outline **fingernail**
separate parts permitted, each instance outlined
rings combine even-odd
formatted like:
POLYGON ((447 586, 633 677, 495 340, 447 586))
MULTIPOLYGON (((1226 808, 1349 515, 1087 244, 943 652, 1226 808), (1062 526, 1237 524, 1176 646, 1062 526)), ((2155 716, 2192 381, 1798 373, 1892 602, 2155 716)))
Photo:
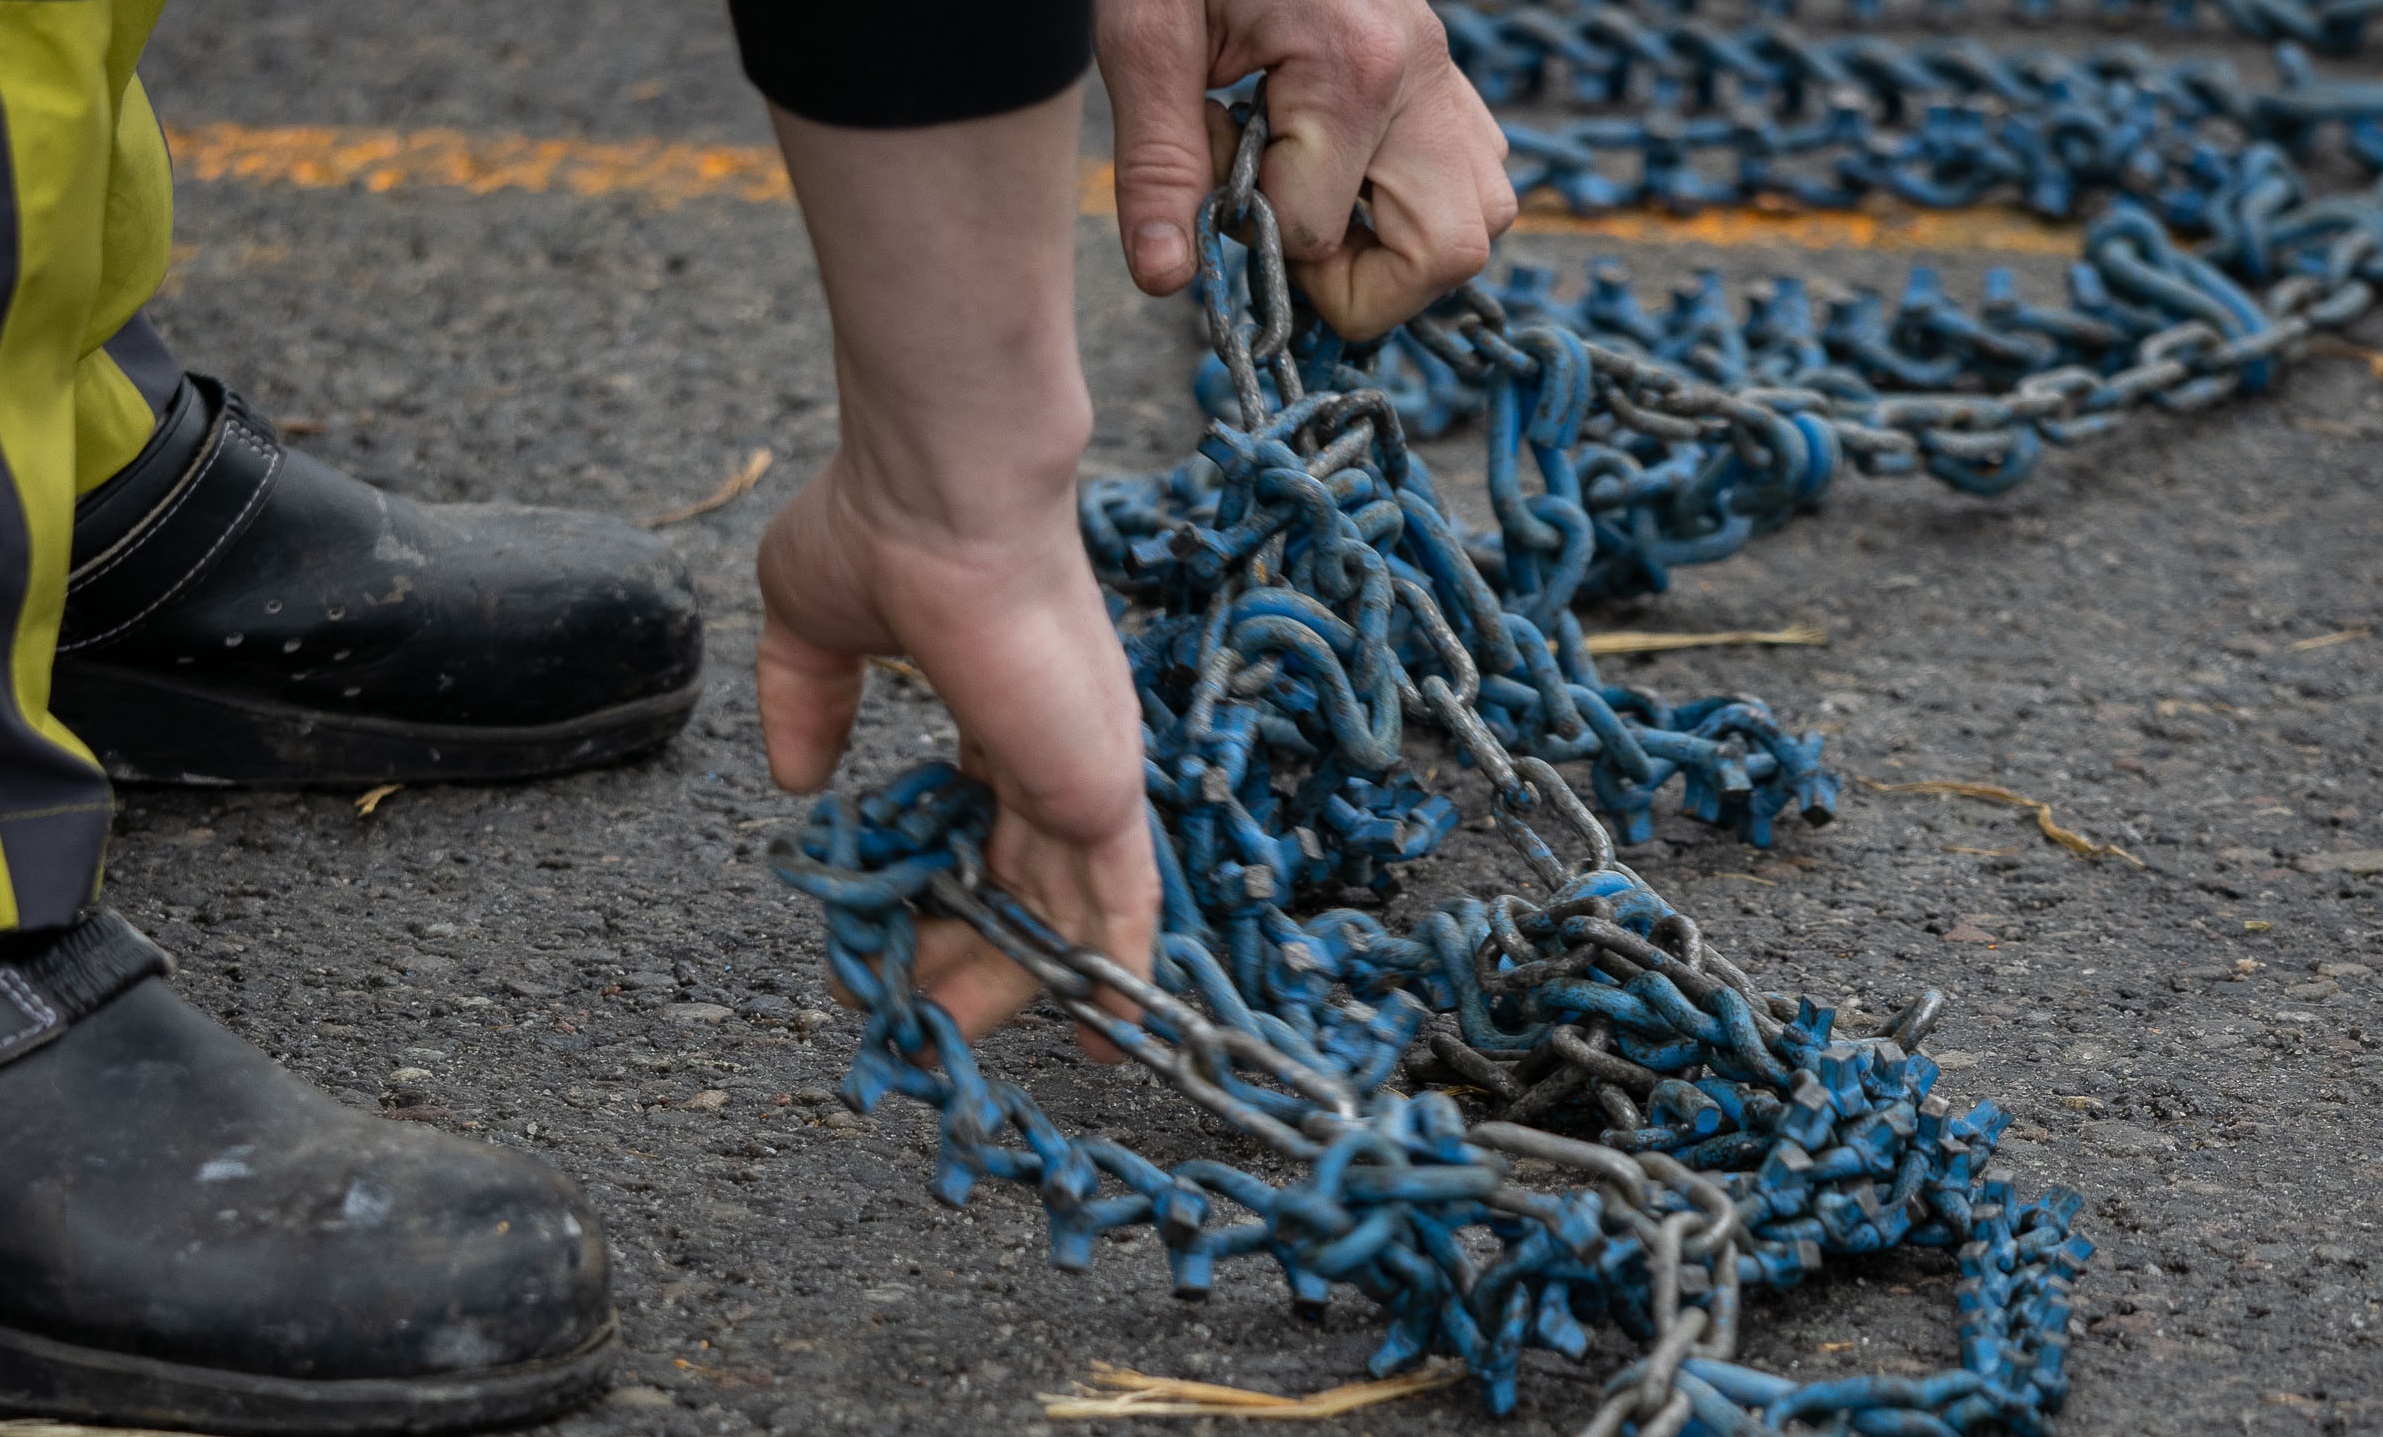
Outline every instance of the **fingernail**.
POLYGON ((1184 266, 1188 257, 1188 243, 1182 227, 1168 220, 1143 223, 1135 231, 1133 237, 1134 268, 1139 275, 1150 278, 1161 278, 1171 275, 1184 266))

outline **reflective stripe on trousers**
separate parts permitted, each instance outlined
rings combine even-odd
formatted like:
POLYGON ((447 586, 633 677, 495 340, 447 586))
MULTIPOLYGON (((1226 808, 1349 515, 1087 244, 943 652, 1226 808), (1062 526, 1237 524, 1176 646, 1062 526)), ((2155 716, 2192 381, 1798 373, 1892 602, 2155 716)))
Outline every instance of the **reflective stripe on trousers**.
POLYGON ((53 651, 64 606, 75 502, 138 455, 179 372, 138 313, 163 279, 170 253, 171 181, 164 140, 133 69, 164 0, 0 0, 0 929, 65 925, 96 896, 111 806, 107 781, 89 751, 48 712, 53 651))

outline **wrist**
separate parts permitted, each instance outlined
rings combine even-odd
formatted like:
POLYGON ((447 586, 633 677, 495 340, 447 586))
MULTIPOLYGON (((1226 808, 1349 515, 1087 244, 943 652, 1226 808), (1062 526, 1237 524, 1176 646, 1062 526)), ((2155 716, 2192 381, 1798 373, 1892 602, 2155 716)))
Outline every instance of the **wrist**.
POLYGON ((990 610, 1021 612, 1070 600, 1101 608, 1078 525, 1074 474, 988 467, 977 486, 921 484, 913 471, 908 485, 888 485, 863 457, 841 450, 771 519, 758 546, 757 575, 768 613, 817 643, 854 652, 905 652, 922 635, 911 633, 926 610, 943 610, 943 622, 990 610))
POLYGON ((1009 434, 984 434, 973 445, 943 444, 916 436, 851 435, 817 478, 816 512, 835 529, 865 533, 875 545, 942 554, 1048 552, 1056 541, 1076 547, 1078 468, 1083 444, 1069 423, 1039 423, 1009 434))

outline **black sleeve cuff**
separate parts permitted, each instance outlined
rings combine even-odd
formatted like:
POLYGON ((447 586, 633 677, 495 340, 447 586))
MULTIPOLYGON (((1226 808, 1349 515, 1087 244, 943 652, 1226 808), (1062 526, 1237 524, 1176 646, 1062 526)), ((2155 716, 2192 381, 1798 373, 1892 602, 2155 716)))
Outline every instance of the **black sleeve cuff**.
POLYGON ((819 123, 864 128, 907 128, 985 117, 1028 107, 1059 93, 1084 73, 1092 57, 1092 0, 737 0, 728 3, 747 75, 766 97, 788 111, 819 123))

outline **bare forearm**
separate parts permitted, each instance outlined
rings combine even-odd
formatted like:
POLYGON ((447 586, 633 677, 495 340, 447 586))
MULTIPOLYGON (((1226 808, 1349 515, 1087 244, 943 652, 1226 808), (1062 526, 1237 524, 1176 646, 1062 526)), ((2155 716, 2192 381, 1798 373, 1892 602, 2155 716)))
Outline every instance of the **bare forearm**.
POLYGON ((835 328, 845 470, 858 485, 850 500, 918 541, 994 541, 1070 519, 1076 463, 1091 423, 1075 338, 1073 272, 1080 86, 1047 101, 1011 114, 919 129, 868 132, 820 125, 772 110, 818 260, 835 328))
MULTIPOLYGON (((1139 711, 1130 674, 1074 526, 1074 474, 1091 418, 1072 326, 1079 85, 1012 111, 905 129, 873 130, 772 110, 834 318, 842 432, 840 451, 770 526, 758 564, 765 611, 756 675, 773 776, 798 792, 826 785, 859 707, 862 653, 911 652, 959 721, 963 766, 992 785, 1000 806, 986 854, 990 871, 1064 933, 1148 971, 1159 890, 1144 810, 1139 711)), ((1423 0, 1104 0, 1101 52, 1119 115, 1118 199, 1136 277, 1154 293, 1189 280, 1187 235, 1209 173, 1201 159, 1228 128, 1201 92, 1248 69, 1268 69, 1279 142, 1264 164, 1303 283, 1328 319, 1353 336, 1383 332, 1472 271, 1513 212, 1497 130, 1448 60, 1444 37, 1423 0), (1370 196, 1373 231, 1348 225, 1360 195, 1370 196)), ((1032 979, 963 932, 929 924, 914 976, 975 1033, 1031 997, 1032 979)))

